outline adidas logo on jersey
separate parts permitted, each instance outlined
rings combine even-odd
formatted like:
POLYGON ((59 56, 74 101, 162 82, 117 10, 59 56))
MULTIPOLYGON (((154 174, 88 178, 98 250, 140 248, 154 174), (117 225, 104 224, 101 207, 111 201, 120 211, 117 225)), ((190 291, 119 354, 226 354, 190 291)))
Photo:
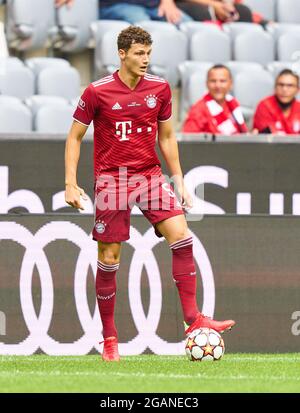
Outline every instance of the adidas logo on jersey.
POLYGON ((121 110, 122 108, 118 102, 116 102, 114 106, 113 105, 112 110, 121 110))

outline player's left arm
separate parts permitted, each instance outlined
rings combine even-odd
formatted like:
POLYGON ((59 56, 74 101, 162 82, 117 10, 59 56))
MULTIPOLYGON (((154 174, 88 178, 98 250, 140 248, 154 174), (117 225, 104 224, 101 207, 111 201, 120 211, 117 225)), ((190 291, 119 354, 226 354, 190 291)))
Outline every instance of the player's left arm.
POLYGON ((158 121, 158 144, 163 157, 166 163, 169 172, 176 186, 177 191, 181 198, 182 205, 188 208, 192 208, 192 199, 190 195, 186 189, 184 184, 182 171, 180 163, 178 146, 174 130, 171 119, 164 121, 158 121))

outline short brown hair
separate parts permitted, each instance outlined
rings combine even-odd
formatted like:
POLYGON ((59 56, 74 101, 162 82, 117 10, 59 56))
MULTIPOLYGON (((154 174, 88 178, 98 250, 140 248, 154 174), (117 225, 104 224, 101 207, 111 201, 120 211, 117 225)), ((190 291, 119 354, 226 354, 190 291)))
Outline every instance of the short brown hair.
POLYGON ((210 68, 207 73, 207 78, 208 78, 211 72, 212 71, 218 69, 223 69, 227 70, 228 73, 231 79, 232 79, 232 74, 229 68, 226 66, 222 64, 216 64, 210 68))
POLYGON ((132 44, 136 44, 137 43, 145 45, 150 45, 152 44, 152 40, 151 36, 148 32, 141 28, 136 26, 129 26, 129 27, 121 31, 119 35, 117 40, 118 50, 122 49, 127 52, 130 48, 132 44))
POLYGON ((299 85, 299 75, 294 71, 290 69, 284 69, 277 75, 276 79, 276 83, 277 83, 280 77, 285 75, 289 75, 293 76, 296 80, 297 81, 297 85, 299 85))

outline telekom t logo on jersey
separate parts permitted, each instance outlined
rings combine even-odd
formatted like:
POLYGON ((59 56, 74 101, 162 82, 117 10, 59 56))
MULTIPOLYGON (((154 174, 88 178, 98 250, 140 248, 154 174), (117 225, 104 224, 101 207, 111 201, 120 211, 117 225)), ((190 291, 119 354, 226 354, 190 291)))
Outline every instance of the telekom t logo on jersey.
MULTIPOLYGON (((120 122, 116 122, 116 135, 121 136, 120 142, 121 141, 128 141, 129 139, 128 134, 129 136, 132 132, 132 121, 124 121, 120 122)), ((137 133, 141 133, 143 129, 144 128, 137 128, 136 131, 137 133)), ((152 131, 152 127, 146 127, 147 132, 151 132, 152 131)))

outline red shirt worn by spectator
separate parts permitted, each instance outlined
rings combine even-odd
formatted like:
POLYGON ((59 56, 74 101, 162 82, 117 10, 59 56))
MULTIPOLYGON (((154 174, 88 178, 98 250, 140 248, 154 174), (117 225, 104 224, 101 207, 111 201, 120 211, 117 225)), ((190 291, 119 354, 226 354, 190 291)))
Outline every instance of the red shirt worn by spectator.
POLYGON ((193 105, 183 125, 182 132, 191 133, 209 133, 230 135, 249 132, 243 117, 238 101, 230 95, 226 95, 226 99, 222 105, 218 104, 211 96, 210 94, 206 94, 203 98, 193 105))
POLYGON ((269 129, 271 133, 297 134, 300 133, 300 101, 294 100, 291 106, 289 116, 285 117, 282 110, 279 105, 277 100, 275 96, 271 96, 264 99, 258 104, 254 117, 254 121, 253 125, 254 129, 258 129, 259 133, 269 129))

